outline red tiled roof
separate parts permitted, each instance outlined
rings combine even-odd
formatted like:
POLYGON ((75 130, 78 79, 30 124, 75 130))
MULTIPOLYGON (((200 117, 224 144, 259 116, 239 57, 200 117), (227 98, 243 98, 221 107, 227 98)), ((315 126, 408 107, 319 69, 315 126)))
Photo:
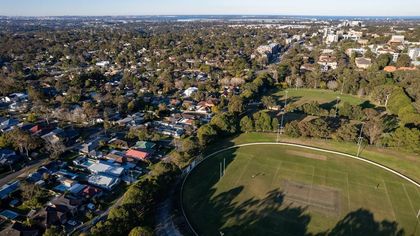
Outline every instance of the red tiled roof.
POLYGON ((384 71, 389 72, 394 72, 398 70, 399 71, 410 71, 418 69, 415 67, 400 67, 398 68, 394 66, 386 66, 384 69, 384 71))
POLYGON ((133 149, 131 149, 126 152, 126 156, 131 157, 137 159, 144 160, 148 159, 149 155, 149 153, 147 152, 137 150, 133 149))
POLYGON ((30 130, 31 133, 35 133, 41 130, 43 128, 39 125, 34 125, 36 126, 33 126, 30 130))
POLYGON ((97 188, 89 186, 87 187, 83 190, 82 195, 92 197, 102 192, 101 191, 101 190, 97 188))

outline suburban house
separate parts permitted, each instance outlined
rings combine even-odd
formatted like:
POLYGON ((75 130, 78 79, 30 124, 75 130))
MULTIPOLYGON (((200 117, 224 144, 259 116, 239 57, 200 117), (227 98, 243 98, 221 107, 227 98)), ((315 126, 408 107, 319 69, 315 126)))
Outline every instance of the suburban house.
POLYGON ((315 71, 317 67, 315 64, 312 64, 306 63, 302 65, 301 64, 300 71, 304 72, 309 71, 315 71))
POLYGON ((388 44, 393 45, 399 45, 404 43, 405 41, 405 39, 404 35, 392 35, 391 39, 388 42, 388 44))
POLYGON ((370 67, 372 63, 370 58, 369 58, 360 57, 355 59, 356 66, 360 69, 366 69, 370 67))
POLYGON ((0 129, 2 132, 6 132, 11 130, 11 129, 17 125, 18 125, 19 121, 16 119, 7 119, 3 121, 0 124, 0 129))
POLYGON ((193 94, 197 92, 198 90, 198 88, 196 87, 190 87, 186 89, 183 94, 186 96, 184 97, 191 97, 192 95, 193 94))
POLYGON ((336 56, 335 56, 331 54, 323 54, 319 57, 318 64, 322 66, 322 71, 327 71, 330 69, 336 70, 334 69, 336 69, 338 65, 336 56))
POLYGON ((37 224, 46 229, 52 226, 56 226, 63 225, 68 221, 68 216, 69 212, 67 208, 63 207, 47 206, 39 212, 33 217, 33 220, 38 223, 37 224))
POLYGON ((126 153, 125 155, 128 157, 134 158, 134 159, 143 161, 147 161, 149 158, 150 157, 150 153, 145 151, 142 151, 134 149, 129 149, 126 153))
POLYGON ((105 175, 99 174, 93 174, 88 177, 88 183, 94 186, 105 189, 106 190, 112 190, 116 185, 120 183, 120 178, 113 177, 105 175))
POLYGON ((96 174, 102 174, 118 178, 124 174, 124 168, 123 168, 119 165, 108 163, 101 161, 96 161, 98 162, 94 163, 87 167, 87 168, 91 173, 96 174))
POLYGON ((120 139, 114 138, 109 141, 108 142, 109 145, 116 148, 123 149, 128 149, 128 145, 127 141, 122 140, 120 139))
POLYGON ((61 142, 65 142, 66 141, 66 137, 65 132, 64 130, 60 128, 56 128, 50 132, 41 136, 41 138, 50 143, 53 144, 57 143, 61 141, 61 142))
POLYGON ((131 158, 127 158, 124 153, 116 150, 112 150, 111 152, 104 156, 104 159, 120 164, 123 164, 127 162, 132 162, 132 160, 131 158))
POLYGON ((137 149, 148 152, 150 153, 155 151, 156 147, 156 144, 152 142, 146 141, 138 141, 134 146, 135 149, 137 149))
POLYGON ((9 197, 9 195, 13 193, 18 190, 19 190, 20 183, 17 179, 16 181, 3 185, 0 189, 0 200, 3 200, 9 197))
POLYGON ((86 186, 79 194, 85 198, 91 199, 92 198, 99 197, 103 194, 102 190, 101 190, 98 188, 90 186, 86 186))
POLYGON ((16 155, 15 151, 8 149, 0 149, 0 165, 4 165, 2 166, 8 165, 12 165, 21 158, 19 157, 21 156, 16 155))
POLYGON ((83 199, 78 198, 67 195, 68 196, 62 195, 58 197, 57 197, 52 200, 51 201, 51 205, 55 207, 56 208, 64 208, 68 210, 68 211, 71 215, 75 215, 81 208, 83 201, 83 199))

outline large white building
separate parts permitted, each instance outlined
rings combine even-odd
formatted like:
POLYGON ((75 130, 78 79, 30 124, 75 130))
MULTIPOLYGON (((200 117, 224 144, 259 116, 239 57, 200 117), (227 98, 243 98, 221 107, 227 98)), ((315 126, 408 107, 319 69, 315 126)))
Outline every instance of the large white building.
POLYGON ((338 42, 339 39, 338 35, 334 34, 330 34, 326 35, 325 41, 328 45, 329 44, 333 43, 338 42))
POLYGON ((414 61, 417 61, 417 57, 418 59, 420 56, 420 48, 412 48, 408 50, 408 54, 410 58, 414 61))
POLYGON ((120 179, 118 178, 113 177, 104 175, 98 175, 94 174, 96 175, 90 175, 88 179, 88 183, 94 186, 102 188, 108 190, 110 190, 116 186, 120 181, 120 179))
POLYGON ((190 96, 198 91, 198 88, 196 87, 190 87, 188 88, 184 91, 184 95, 187 97, 191 97, 190 96))
POLYGON ((116 165, 104 163, 102 162, 96 162, 98 163, 94 163, 88 167, 89 171, 95 174, 103 174, 114 177, 119 177, 123 175, 124 173, 124 168, 116 165))

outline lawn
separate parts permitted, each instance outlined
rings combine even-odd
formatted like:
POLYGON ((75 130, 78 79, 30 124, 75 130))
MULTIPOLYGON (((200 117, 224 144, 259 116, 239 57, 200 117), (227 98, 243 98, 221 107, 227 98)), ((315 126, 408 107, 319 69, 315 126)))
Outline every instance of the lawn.
MULTIPOLYGON (((389 148, 382 148, 370 146, 365 146, 362 150, 360 156, 366 159, 371 160, 386 166, 406 175, 418 182, 420 182, 420 156, 417 154, 389 148)), ((356 155, 357 151, 357 147, 356 143, 335 141, 331 140, 307 138, 290 138, 284 135, 280 135, 279 141, 306 145, 316 147, 337 151, 353 155, 356 155)), ((254 132, 252 133, 244 133, 232 139, 220 140, 207 148, 206 154, 211 153, 223 147, 253 142, 275 142, 277 137, 276 133, 260 133, 254 132)))
MULTIPOLYGON (((347 102, 353 105, 357 105, 364 104, 365 106, 369 104, 369 100, 352 95, 344 94, 340 94, 340 92, 335 92, 330 90, 314 89, 291 89, 293 88, 287 90, 288 92, 288 104, 294 104, 295 106, 299 106, 305 103, 308 103, 312 101, 316 101, 320 104, 326 104, 335 105, 338 96, 340 98, 340 103, 347 102)), ((272 95, 280 99, 282 104, 284 103, 285 93, 286 90, 281 90, 281 91, 275 93, 272 95)))
MULTIPOLYGON (((183 190, 183 204, 189 220, 200 235, 220 235, 220 231, 227 235, 300 235, 333 232, 345 235, 352 233, 354 235, 392 235, 402 229, 407 236, 413 234, 416 223, 416 214, 420 206, 420 189, 401 178, 372 165, 341 156, 298 148, 273 145, 261 145, 237 148, 224 152, 205 161, 194 170, 188 178, 183 190), (226 170, 223 178, 219 177, 219 164, 226 159, 226 170)), ((242 136, 237 139, 256 139, 249 136, 242 136)), ((261 135, 261 140, 268 137, 261 135)), ((420 235, 418 229, 416 235, 420 235)))

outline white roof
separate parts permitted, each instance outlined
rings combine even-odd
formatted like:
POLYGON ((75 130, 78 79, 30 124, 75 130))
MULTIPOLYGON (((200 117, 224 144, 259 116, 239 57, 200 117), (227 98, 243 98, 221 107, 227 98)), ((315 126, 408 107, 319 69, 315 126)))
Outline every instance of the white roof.
POLYGON ((118 184, 119 180, 118 178, 114 178, 109 176, 101 175, 90 175, 88 179, 88 183, 89 183, 96 186, 109 189, 110 188, 111 188, 116 184, 118 184))
POLYGON ((101 173, 115 176, 119 176, 123 173, 124 169, 124 168, 117 166, 109 164, 102 163, 98 162, 100 163, 95 163, 88 167, 88 169, 92 172, 97 174, 101 173))

